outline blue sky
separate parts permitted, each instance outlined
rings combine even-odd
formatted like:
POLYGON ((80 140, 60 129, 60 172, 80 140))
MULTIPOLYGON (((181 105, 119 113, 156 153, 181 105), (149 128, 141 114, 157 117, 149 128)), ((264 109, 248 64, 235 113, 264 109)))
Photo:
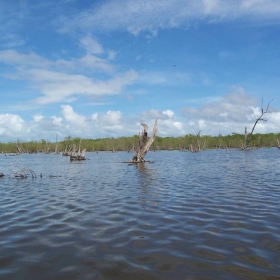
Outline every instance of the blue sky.
POLYGON ((134 0, 103 1, 75 0, 36 1, 30 0, 1 0, 0 12, 0 141, 31 140, 45 139, 55 142, 56 132, 60 140, 67 136, 90 138, 129 136, 137 134, 142 128, 140 123, 145 122, 151 127, 157 117, 160 136, 180 136, 200 132, 207 135, 230 134, 234 132, 243 133, 245 125, 250 129, 261 111, 262 99, 264 107, 272 100, 267 120, 258 125, 255 132, 280 132, 280 94, 280 1, 276 0, 134 0))

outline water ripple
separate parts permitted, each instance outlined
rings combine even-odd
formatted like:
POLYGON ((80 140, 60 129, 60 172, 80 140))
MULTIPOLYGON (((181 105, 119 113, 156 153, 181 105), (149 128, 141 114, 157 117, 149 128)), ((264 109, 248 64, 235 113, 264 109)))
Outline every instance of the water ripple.
MULTIPOLYGON (((129 165, 121 163, 132 156, 127 153, 88 153, 89 160, 82 163, 71 163, 68 158, 55 155, 22 155, 21 160, 38 174, 42 172, 42 178, 18 180, 7 176, 0 178, 0 279, 161 279, 280 279, 280 234, 279 230, 280 218, 279 213, 280 187, 279 156, 274 149, 262 149, 257 151, 244 152, 237 150, 205 151, 200 153, 166 152, 147 153, 154 163, 150 164, 129 165)), ((0 155, 0 171, 5 173, 10 159, 0 155)))

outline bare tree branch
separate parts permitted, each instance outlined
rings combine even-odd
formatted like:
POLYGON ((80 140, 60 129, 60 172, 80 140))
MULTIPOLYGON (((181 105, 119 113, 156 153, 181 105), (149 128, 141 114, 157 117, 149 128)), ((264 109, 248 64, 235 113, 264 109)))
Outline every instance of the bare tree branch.
POLYGON ((262 97, 261 114, 258 118, 257 117, 250 133, 247 134, 247 128, 245 128, 245 141, 243 149, 247 149, 249 144, 252 140, 252 136, 258 122, 263 121, 268 121, 262 117, 268 113, 272 113, 269 111, 270 103, 274 100, 272 99, 270 100, 267 105, 264 111, 263 103, 263 99, 262 97))

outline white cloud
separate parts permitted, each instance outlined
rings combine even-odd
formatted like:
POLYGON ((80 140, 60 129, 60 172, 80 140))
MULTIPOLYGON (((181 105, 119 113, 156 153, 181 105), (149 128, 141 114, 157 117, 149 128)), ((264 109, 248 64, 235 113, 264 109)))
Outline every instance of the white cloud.
POLYGON ((0 135, 5 136, 9 136, 20 135, 23 131, 25 126, 25 122, 24 121, 20 116, 12 114, 0 114, 0 135))
POLYGON ((38 140, 38 138, 43 139, 50 139, 48 138, 53 136, 59 131, 65 131, 65 128, 62 126, 63 122, 62 118, 54 116, 53 116, 49 118, 44 116, 40 114, 37 114, 33 116, 33 121, 26 123, 25 127, 28 128, 23 131, 23 134, 26 139, 38 140))
POLYGON ((207 127, 207 126, 204 120, 198 120, 198 126, 200 130, 202 130, 207 127))
POLYGON ((138 82, 138 83, 143 84, 157 85, 164 84, 166 83, 168 79, 163 73, 155 72, 142 72, 140 76, 138 82))
POLYGON ((100 114, 96 113, 92 114, 91 119, 93 120, 93 124, 97 130, 98 129, 101 133, 113 136, 114 137, 121 136, 127 134, 127 131, 129 131, 129 125, 127 126, 124 124, 127 123, 127 122, 125 118, 123 118, 123 114, 119 111, 108 110, 106 114, 100 114))
POLYGON ((100 54, 104 53, 103 47, 94 39, 89 36, 88 36, 80 39, 80 43, 81 47, 85 49, 88 54, 100 54))
POLYGON ((25 40, 19 35, 17 34, 9 33, 7 34, 3 34, 1 39, 2 39, 1 47, 3 48, 7 48, 7 49, 24 45, 25 44, 25 40))
POLYGON ((106 115, 103 116, 103 121, 105 125, 112 125, 119 124, 122 117, 122 115, 120 111, 113 111, 109 110, 106 114, 106 115))
POLYGON ((62 113, 66 121, 70 121, 69 122, 79 126, 83 126, 85 125, 86 117, 80 115, 75 112, 74 111, 72 107, 68 105, 61 105, 62 111, 62 113))
POLYGON ((102 72, 109 73, 113 71, 114 70, 114 66, 112 65, 106 60, 93 55, 87 54, 87 55, 76 60, 72 60, 75 65, 78 65, 74 67, 77 68, 78 68, 77 66, 79 65, 83 67, 87 67, 87 68, 96 70, 102 72))
POLYGON ((94 120, 94 121, 98 119, 98 113, 94 113, 93 115, 92 113, 92 120, 94 120))
POLYGON ((166 110, 166 111, 161 112, 171 118, 174 117, 174 112, 170 110, 166 110))
POLYGON ((137 36, 140 32, 149 31, 154 37, 159 29, 172 28, 182 26, 186 27, 189 22, 197 22, 197 20, 205 20, 212 23, 214 22, 234 20, 239 19, 244 21, 245 18, 251 21, 270 20, 279 21, 280 11, 280 2, 277 0, 190 0, 183 1, 179 0, 157 0, 153 1, 145 0, 140 1, 126 0, 123 1, 111 0, 102 3, 71 18, 71 22, 67 21, 67 24, 62 25, 61 30, 66 31, 76 28, 83 30, 126 30, 137 36))
POLYGON ((62 118, 54 116, 52 116, 51 119, 53 120, 53 124, 58 126, 61 125, 62 125, 62 118))
POLYGON ((138 79, 138 74, 133 70, 118 74, 112 74, 110 79, 102 78, 98 80, 91 76, 86 76, 83 72, 84 67, 94 68, 96 67, 100 70, 107 72, 111 72, 113 68, 106 60, 90 55, 88 55, 79 59, 66 61, 65 60, 61 60, 54 62, 43 58, 35 54, 22 54, 12 50, 5 51, 0 51, 0 61, 17 67, 12 75, 6 76, 12 79, 24 79, 28 81, 43 94, 35 100, 36 103, 41 104, 53 103, 63 101, 71 102, 81 95, 86 96, 96 96, 116 94, 120 94, 125 87, 133 83, 138 79), (78 69, 80 64, 81 68, 78 74, 67 73, 73 69, 78 69))
POLYGON ((33 118, 36 123, 40 121, 44 118, 41 114, 35 114, 33 117, 33 118))
POLYGON ((158 119, 159 124, 158 125, 159 128, 158 131, 159 134, 165 136, 177 136, 185 134, 184 126, 182 122, 179 121, 172 110, 167 109, 163 111, 153 110, 146 111, 141 114, 141 119, 143 120, 142 122, 146 123, 152 129, 155 119, 158 119))
POLYGON ((191 74, 183 72, 175 72, 177 73, 171 72, 162 72, 164 71, 158 72, 147 71, 143 71, 139 73, 139 78, 137 82, 140 84, 153 85, 174 85, 172 86, 180 85, 189 84, 191 80, 191 74))
POLYGON ((41 68, 48 67, 52 65, 52 62, 46 59, 41 57, 34 53, 25 54, 17 52, 18 51, 12 50, 2 50, 4 51, 0 51, 0 62, 6 63, 6 64, 19 66, 24 67, 37 67, 41 68))
POLYGON ((108 60, 114 60, 116 58, 117 54, 117 52, 115 51, 109 50, 108 53, 108 60))
POLYGON ((0 52, 0 62, 10 65, 12 65, 18 68, 26 70, 27 69, 43 69, 52 71, 57 70, 68 72, 75 70, 79 70, 80 72, 88 68, 99 72, 111 72, 114 70, 114 66, 109 63, 106 59, 100 58, 89 53, 84 56, 79 58, 75 58, 67 60, 61 59, 54 61, 46 59, 34 53, 21 53, 14 50, 4 50, 0 52))
POLYGON ((207 103, 198 108, 189 107, 183 108, 183 113, 188 117, 196 119, 201 119, 210 120, 218 122, 234 122, 239 123, 249 119, 248 118, 254 114, 254 107, 258 100, 247 95, 243 89, 235 87, 234 89, 234 93, 229 94, 224 96, 218 101, 207 103))
MULTIPOLYGON (((155 119, 158 119, 158 135, 163 137, 172 136, 182 136, 186 134, 197 134, 200 129, 202 134, 217 135, 220 133, 224 136, 233 132, 244 133, 244 128, 246 125, 250 132, 256 118, 261 114, 260 107, 252 105, 256 101, 248 96, 239 92, 234 94, 224 96, 219 102, 214 103, 205 104, 199 108, 189 108, 185 120, 180 118, 174 111, 167 109, 162 111, 156 110, 148 110, 133 116, 122 113, 120 110, 110 110, 106 112, 93 112, 88 116, 77 112, 74 107, 66 104, 61 106, 61 115, 54 115, 48 118, 42 114, 37 114, 33 115, 33 120, 28 122, 18 115, 6 114, 0 114, 0 133, 2 141, 14 141, 19 137, 23 140, 32 140, 47 139, 54 142, 58 132, 60 140, 67 136, 89 138, 117 137, 124 136, 132 136, 138 134, 142 129, 141 123, 146 123, 149 127, 148 133, 150 136, 154 123, 155 119), (224 109, 229 99, 237 100, 233 107, 228 107, 228 115, 221 115, 221 109, 224 109), (238 104, 243 95, 243 100, 251 100, 247 105, 238 104), (214 112, 209 115, 209 108, 214 112), (238 113, 241 117, 237 117, 238 113)), ((280 129, 280 112, 275 111, 265 115, 267 122, 260 122, 255 129, 255 133, 265 133, 270 132, 279 133, 280 129)))
MULTIPOLYGON (((190 130, 194 133, 193 128, 201 129, 203 134, 216 135, 220 132, 223 134, 230 134, 233 132, 243 133, 245 125, 249 130, 254 126, 255 121, 261 114, 261 103, 258 107, 258 100, 246 94, 243 88, 233 87, 234 92, 224 96, 217 101, 206 103, 197 108, 191 107, 186 107, 182 109, 182 112, 188 121, 190 130)), ((269 131, 277 132, 279 125, 277 122, 280 116, 278 112, 273 112, 265 115, 264 118, 268 120, 268 122, 258 122, 255 132, 265 133, 269 131)), ((267 104, 264 104, 264 111, 266 108, 267 104)))

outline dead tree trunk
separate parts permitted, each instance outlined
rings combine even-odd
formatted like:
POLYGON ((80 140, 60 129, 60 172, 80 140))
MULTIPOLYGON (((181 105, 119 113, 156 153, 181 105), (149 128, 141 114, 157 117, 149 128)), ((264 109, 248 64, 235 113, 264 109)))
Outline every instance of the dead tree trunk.
POLYGON ((278 138, 276 138, 276 144, 277 148, 279 148, 280 150, 280 142, 278 138))
POLYGON ((245 144, 241 145, 241 150, 246 150, 247 148, 247 138, 248 136, 247 127, 245 127, 244 138, 244 143, 245 144))
POLYGON ((18 155, 19 154, 21 154, 21 151, 18 145, 16 145, 18 155))
POLYGON ((268 121, 262 117, 269 112, 270 114, 269 108, 270 104, 273 99, 267 104, 267 106, 265 110, 264 110, 263 106, 263 102, 262 100, 261 114, 258 118, 257 117, 250 133, 247 133, 247 129, 245 126, 245 137, 244 146, 243 150, 247 150, 251 141, 252 141, 252 137, 254 130, 256 126, 259 121, 268 121))
POLYGON ((201 130, 199 130, 198 134, 196 136, 195 151, 196 152, 200 151, 200 140, 199 142, 200 134, 201 130))
POLYGON ((148 140, 148 127, 146 124, 142 123, 141 124, 144 128, 140 135, 139 134, 140 138, 138 144, 138 146, 136 152, 131 161, 133 163, 138 163, 145 162, 145 156, 149 150, 152 144, 156 137, 156 134, 158 129, 157 122, 158 120, 156 119, 154 124, 153 131, 151 137, 150 136, 148 140))

